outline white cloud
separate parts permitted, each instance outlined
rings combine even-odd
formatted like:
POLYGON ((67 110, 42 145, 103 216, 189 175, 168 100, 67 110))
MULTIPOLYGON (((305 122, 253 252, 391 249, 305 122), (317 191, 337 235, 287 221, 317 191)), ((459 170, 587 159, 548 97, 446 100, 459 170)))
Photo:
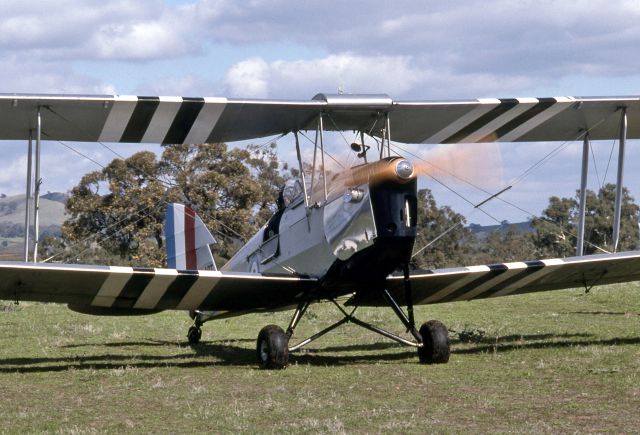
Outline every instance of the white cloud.
POLYGON ((99 32, 93 34, 86 46, 90 52, 100 59, 113 59, 144 60, 171 57, 175 55, 184 55, 192 51, 192 47, 177 33, 165 23, 158 21, 151 22, 138 22, 126 24, 102 26, 99 32))
POLYGON ((114 90, 113 85, 102 82, 84 74, 77 73, 68 65, 46 61, 39 61, 28 59, 23 59, 15 55, 0 57, 1 66, 0 70, 0 92, 11 93, 66 93, 89 94, 111 94, 114 90))
POLYGON ((184 17, 182 8, 168 8, 161 0, 143 0, 139 1, 115 0, 96 1, 67 0, 56 2, 27 2, 7 1, 0 8, 0 50, 5 53, 18 53, 28 58, 51 59, 94 59, 145 60, 188 55, 199 49, 198 38, 189 40, 189 22, 193 17, 184 17))
POLYGON ((327 57, 309 60, 285 61, 281 60, 268 63, 259 57, 240 62, 231 67, 224 78, 229 96, 246 96, 262 98, 282 96, 310 99, 318 90, 334 94, 340 89, 350 93, 377 93, 384 92, 395 95, 403 93, 422 80, 423 72, 409 67, 407 58, 386 56, 360 56, 348 53, 328 55, 327 57))
POLYGON ((165 76, 151 79, 141 84, 134 90, 137 95, 165 95, 188 96, 208 96, 221 94, 220 85, 194 74, 189 74, 183 75, 165 76))
POLYGON ((509 94, 534 85, 534 81, 525 75, 513 75, 489 73, 457 73, 452 71, 442 72, 430 67, 418 68, 411 56, 366 56, 349 53, 338 53, 315 59, 288 61, 280 60, 269 62, 261 58, 252 58, 234 64, 225 74, 223 95, 262 98, 294 98, 309 99, 318 92, 336 93, 340 90, 349 93, 385 93, 397 99, 444 99, 467 98, 471 96, 491 96, 509 94))
MULTIPOLYGON (((285 96, 314 93, 319 88, 370 88, 359 77, 375 78, 379 84, 377 91, 423 98, 453 97, 496 94, 490 90, 508 92, 529 89, 569 75, 628 75, 640 70, 640 56, 630 56, 640 45, 640 9, 636 1, 583 0, 566 3, 548 0, 515 2, 504 0, 490 2, 471 0, 462 4, 455 3, 399 0, 392 3, 381 0, 340 2, 328 9, 325 2, 284 0, 239 2, 228 0, 197 0, 175 6, 160 0, 87 0, 61 0, 57 2, 27 2, 8 0, 0 4, 0 57, 12 55, 31 60, 52 62, 86 60, 129 62, 191 57, 204 54, 214 44, 229 44, 248 51, 244 62, 238 61, 227 75, 227 88, 239 94, 257 96, 274 95, 275 83, 290 76, 294 86, 282 86, 279 95, 285 96), (266 44, 290 44, 328 53, 324 58, 277 61, 280 57, 258 51, 266 44), (300 73, 307 74, 309 85, 302 89, 300 73), (409 71, 409 82, 398 81, 408 76, 401 69, 409 71), (362 70, 381 68, 380 74, 362 70), (384 61, 395 61, 399 71, 384 61), (237 80, 245 76, 246 85, 237 80), (379 66, 367 61, 381 61, 379 66)), ((211 82, 220 79, 202 75, 211 82)))
POLYGON ((225 78, 225 82, 230 96, 242 96, 258 98, 264 98, 268 97, 270 93, 271 75, 272 65, 259 58, 251 58, 238 63, 232 66, 227 73, 225 78))
MULTIPOLYGON (((330 18, 324 2, 251 2, 242 8, 202 17, 204 31, 214 40, 238 44, 288 41, 311 47, 321 47, 332 53, 350 52, 360 56, 410 56, 412 68, 437 70, 440 74, 487 74, 499 77, 526 76, 538 82, 568 74, 634 74, 640 66, 640 57, 627 55, 635 52, 640 44, 640 29, 637 25, 640 15, 637 2, 596 0, 568 2, 548 1, 470 1, 463 3, 446 3, 397 1, 392 3, 380 0, 368 2, 365 8, 360 2, 342 2, 332 6, 330 18)), ((199 2, 201 9, 220 9, 221 2, 199 2)))

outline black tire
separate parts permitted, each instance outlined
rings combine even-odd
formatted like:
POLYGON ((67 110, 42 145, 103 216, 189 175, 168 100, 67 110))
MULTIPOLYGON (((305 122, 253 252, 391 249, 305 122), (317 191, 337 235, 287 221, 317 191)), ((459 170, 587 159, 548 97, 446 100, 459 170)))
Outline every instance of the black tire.
POLYGON ((268 325, 261 330, 258 336, 256 349, 259 363, 261 368, 266 369, 282 369, 287 366, 289 353, 288 348, 288 337, 280 327, 275 325, 268 325))
POLYGON ((188 341, 190 344, 194 345, 199 343, 201 338, 202 332, 201 328, 200 328, 196 326, 191 326, 188 331, 187 335, 188 341))
POLYGON ((444 324, 436 320, 430 320, 422 325, 419 332, 423 340, 423 346, 418 349, 419 358, 421 363, 430 364, 441 364, 449 362, 450 350, 450 345, 448 331, 444 324))

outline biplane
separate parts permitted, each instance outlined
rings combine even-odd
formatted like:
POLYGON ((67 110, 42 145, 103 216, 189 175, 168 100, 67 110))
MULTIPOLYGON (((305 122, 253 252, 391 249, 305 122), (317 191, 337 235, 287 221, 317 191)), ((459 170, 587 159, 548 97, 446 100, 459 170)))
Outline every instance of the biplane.
POLYGON ((0 262, 0 299, 64 303, 77 312, 99 315, 138 315, 170 310, 189 310, 195 322, 188 332, 189 343, 198 343, 205 321, 248 313, 293 309, 293 315, 287 329, 271 324, 259 331, 256 346, 258 364, 264 368, 284 368, 291 353, 348 321, 415 349, 421 363, 447 363, 451 349, 446 326, 434 319, 417 326, 413 305, 469 300, 569 288, 640 280, 640 251, 453 268, 441 270, 412 270, 409 264, 416 237, 417 215, 417 176, 412 160, 391 153, 391 141, 416 144, 561 141, 590 140, 640 138, 640 97, 482 99, 458 101, 396 101, 385 95, 319 95, 308 101, 125 96, 34 95, 0 94, 0 139, 173 144, 227 142, 287 134, 294 136, 301 177, 283 188, 276 214, 223 267, 216 268, 208 245, 216 241, 195 212, 181 204, 168 205, 166 227, 168 268, 153 268, 17 262, 0 262), (326 131, 356 131, 363 141, 351 145, 361 161, 338 174, 326 174, 324 140, 326 131), (319 301, 332 301, 343 316, 338 322, 295 344, 291 343, 296 328, 310 305, 319 301), (358 306, 389 306, 408 333, 406 337, 366 322, 355 315, 358 306), (312 169, 304 165, 297 134, 304 131, 315 132, 312 169), (365 145, 365 137, 375 140, 376 148, 365 145))

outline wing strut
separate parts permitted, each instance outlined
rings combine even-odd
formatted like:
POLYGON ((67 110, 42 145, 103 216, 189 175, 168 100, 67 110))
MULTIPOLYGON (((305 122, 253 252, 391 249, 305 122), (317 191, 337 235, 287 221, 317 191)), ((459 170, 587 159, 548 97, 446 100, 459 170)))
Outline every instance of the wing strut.
POLYGON ((588 170, 589 148, 590 148, 589 133, 585 132, 583 143, 582 165, 581 172, 580 203, 578 228, 576 252, 576 256, 582 256, 584 251, 583 247, 584 241, 584 224, 586 209, 586 190, 588 170))
POLYGON ((29 241, 30 219, 31 196, 32 180, 32 142, 33 130, 29 129, 29 134, 28 142, 27 169, 26 188, 25 209, 25 224, 24 247, 24 262, 29 262, 29 241))
POLYGON ((37 261, 39 230, 39 218, 40 196, 40 188, 42 181, 40 174, 40 162, 41 140, 42 127, 41 108, 38 106, 37 115, 36 146, 35 155, 35 179, 34 202, 34 240, 33 263, 38 262, 37 261))
POLYGON ((613 252, 617 252, 617 250, 619 239, 620 223, 622 199, 623 179, 624 159, 625 147, 627 132, 627 112, 626 107, 621 107, 621 114, 620 129, 619 148, 616 193, 615 200, 613 238, 613 252))

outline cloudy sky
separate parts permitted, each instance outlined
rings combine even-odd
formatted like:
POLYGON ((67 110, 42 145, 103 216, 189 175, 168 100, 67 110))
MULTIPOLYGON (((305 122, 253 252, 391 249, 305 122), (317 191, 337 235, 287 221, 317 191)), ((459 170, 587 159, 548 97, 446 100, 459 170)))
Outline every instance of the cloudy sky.
MULTIPOLYGON (((0 93, 89 93, 310 99, 317 92, 385 93, 398 100, 498 97, 612 95, 640 95, 640 1, 563 1, 543 0, 499 1, 348 1, 336 2, 273 0, 81 0, 31 1, 3 0, 0 6, 0 93)), ((498 220, 520 221, 541 210, 551 194, 571 196, 579 185, 581 143, 568 144, 558 156, 520 182, 503 197, 527 212, 493 201, 485 211, 498 220)), ((473 163, 461 165, 457 173, 487 191, 496 191, 560 144, 464 146, 458 151, 473 163)), ((46 143, 43 158, 44 190, 69 190, 81 174, 97 167, 56 143, 46 143)), ((455 195, 428 178, 422 182, 437 191, 437 199, 468 215, 471 222, 494 223, 491 217, 471 210, 461 196, 476 204, 487 195, 450 177, 438 178, 458 193, 455 195)), ((12 194, 24 191, 25 165, 25 143, 5 143, 4 169, 0 174, 0 192, 12 194)), ((605 180, 615 181, 615 159, 605 171, 614 142, 595 143, 589 185, 594 190, 605 180)), ((636 196, 640 196, 637 143, 629 143, 626 184, 636 196)), ((105 164, 115 156, 95 145, 77 145, 79 149, 105 164)), ((118 152, 127 153, 137 149, 129 145, 119 145, 118 152)), ((425 146, 415 152, 434 152, 425 146)))

